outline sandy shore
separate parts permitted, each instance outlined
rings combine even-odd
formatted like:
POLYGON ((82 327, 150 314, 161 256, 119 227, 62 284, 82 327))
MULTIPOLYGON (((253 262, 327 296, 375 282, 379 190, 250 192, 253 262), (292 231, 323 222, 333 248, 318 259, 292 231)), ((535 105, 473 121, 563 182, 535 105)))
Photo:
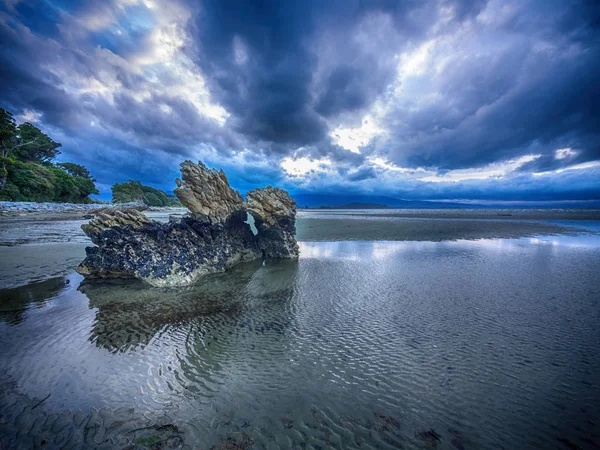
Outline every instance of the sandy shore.
POLYGON ((589 221, 600 220, 600 209, 396 209, 362 210, 308 209, 301 212, 308 217, 313 216, 321 217, 326 216, 332 216, 354 218, 366 217, 389 218, 456 219, 501 220, 564 220, 589 221))
POLYGON ((85 244, 61 243, 53 244, 30 244, 11 247, 0 247, 0 289, 10 288, 63 275, 72 272, 77 265, 85 258, 85 244))
MULTIPOLYGON (((537 220, 515 220, 514 216, 491 216, 474 218, 463 211, 459 221, 453 217, 436 217, 432 211, 423 210, 419 217, 416 212, 395 213, 356 211, 328 211, 300 211, 297 218, 297 237, 299 241, 433 241, 514 238, 533 236, 574 234, 587 231, 578 227, 581 221, 570 221, 567 226, 537 220), (402 217, 397 214, 410 214, 410 217, 402 217)), ((82 212, 48 212, 22 216, 0 217, 0 289, 12 288, 28 283, 66 274, 72 271, 85 256, 85 247, 92 244, 79 227, 86 222, 82 212)), ((158 211, 149 211, 145 213, 155 220, 166 221, 170 215, 180 215, 186 211, 181 209, 166 209, 158 211)), ((561 220, 565 215, 544 213, 544 219, 561 220)))
POLYGON ((434 241, 515 238, 534 236, 569 234, 577 233, 577 229, 541 222, 514 221, 502 220, 495 221, 487 220, 439 220, 423 219, 371 218, 346 220, 341 215, 339 219, 327 218, 306 218, 297 221, 297 236, 299 241, 354 241, 358 240, 367 241, 434 241))

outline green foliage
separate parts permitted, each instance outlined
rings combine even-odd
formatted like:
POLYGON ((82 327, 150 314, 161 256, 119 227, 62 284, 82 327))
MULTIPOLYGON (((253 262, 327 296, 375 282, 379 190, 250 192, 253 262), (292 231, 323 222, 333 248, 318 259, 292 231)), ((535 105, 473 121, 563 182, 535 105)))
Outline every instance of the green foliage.
POLYGON ((13 184, 8 180, 1 191, 0 189, 0 200, 13 201, 29 201, 29 199, 22 195, 19 190, 18 187, 13 184))
POLYGON ((13 114, 1 108, 0 109, 0 141, 3 148, 7 148, 12 145, 16 137, 17 133, 17 129, 13 114))
POLYGON ((129 180, 128 182, 114 184, 111 188, 112 196, 112 203, 125 203, 138 201, 142 201, 143 192, 141 186, 142 186, 140 181, 129 180))
POLYGON ((83 166, 74 163, 68 162, 63 163, 59 163, 55 165, 64 170, 71 175, 77 177, 87 178, 92 179, 88 170, 83 166))
POLYGON ((184 207, 184 206, 174 194, 168 194, 169 193, 166 194, 170 202, 168 206, 173 207, 184 207))
POLYGON ((35 163, 25 163, 18 161, 13 164, 9 173, 8 182, 16 186, 19 191, 21 196, 28 201, 51 201, 54 196, 54 175, 51 170, 35 163))
MULTIPOLYGON (((145 192, 143 196, 143 199, 144 203, 150 206, 167 206, 167 204, 160 195, 155 194, 157 193, 151 192, 145 192)), ((164 197, 166 198, 166 194, 164 197)))
POLYGON ((18 134, 19 146, 14 151, 17 158, 22 161, 46 162, 50 161, 61 152, 57 149, 62 145, 54 141, 31 123, 26 122, 18 126, 18 134))
POLYGON ((84 202, 86 203, 90 202, 89 197, 90 194, 99 194, 94 184, 94 180, 88 177, 80 176, 74 176, 66 172, 60 168, 55 167, 51 169, 55 175, 55 192, 54 197, 56 201, 67 202, 84 202))
POLYGON ((149 206, 155 206, 159 207, 166 206, 180 206, 181 204, 174 195, 166 193, 160 190, 144 185, 139 181, 135 180, 130 180, 126 182, 114 184, 111 189, 112 193, 112 201, 115 203, 124 203, 140 201, 149 206))
POLYGON ((10 159, 12 155, 11 151, 17 143, 17 130, 15 121, 12 114, 4 109, 0 108, 0 190, 6 181, 8 173, 8 167, 11 163, 10 159))
POLYGON ((58 149, 62 145, 54 141, 35 126, 27 122, 17 126, 12 114, 0 107, 0 200, 23 201, 88 203, 92 201, 89 197, 90 194, 98 194, 93 178, 85 167, 74 163, 65 163, 53 164, 52 159, 60 153, 58 149))
POLYGON ((85 177, 74 177, 59 167, 53 166, 48 167, 32 162, 25 162, 15 161, 10 168, 6 184, 0 192, 0 198, 4 200, 19 201, 90 203, 89 194, 98 194, 93 180, 85 177))

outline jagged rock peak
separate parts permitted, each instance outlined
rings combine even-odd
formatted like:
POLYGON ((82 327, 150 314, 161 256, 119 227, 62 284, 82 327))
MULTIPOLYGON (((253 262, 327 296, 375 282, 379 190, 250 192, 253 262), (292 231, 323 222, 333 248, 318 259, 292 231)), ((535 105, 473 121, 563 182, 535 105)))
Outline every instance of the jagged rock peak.
POLYGON ((247 192, 246 196, 247 202, 247 210, 256 218, 268 226, 272 226, 277 223, 282 218, 294 218, 296 214, 296 203, 285 190, 276 187, 268 186, 269 187, 256 189, 247 192))
POLYGON ((149 223, 150 219, 143 213, 135 209, 115 209, 113 210, 107 209, 98 213, 92 218, 88 224, 81 225, 83 230, 88 236, 94 236, 105 230, 115 227, 123 227, 128 226, 133 229, 137 229, 149 223))
POLYGON ((78 266, 77 271, 88 278, 125 277, 135 277, 156 286, 176 286, 189 284, 210 273, 221 272, 241 262, 262 258, 267 259, 296 259, 299 255, 299 248, 295 236, 296 203, 284 190, 269 187, 248 192, 246 204, 238 192, 231 188, 223 171, 210 170, 200 162, 196 164, 186 161, 181 166, 183 181, 176 180, 178 186, 175 192, 182 203, 188 207, 193 214, 166 223, 150 220, 142 212, 135 210, 122 210, 100 211, 82 228, 96 246, 86 248, 86 259, 78 266), (259 233, 254 235, 246 221, 246 211, 252 212, 259 233))
POLYGON ((233 214, 244 209, 244 201, 239 192, 231 188, 224 172, 209 168, 200 161, 196 164, 185 160, 181 165, 182 180, 176 179, 177 188, 173 191, 181 202, 199 219, 206 220, 212 223, 218 223, 226 221, 233 214))

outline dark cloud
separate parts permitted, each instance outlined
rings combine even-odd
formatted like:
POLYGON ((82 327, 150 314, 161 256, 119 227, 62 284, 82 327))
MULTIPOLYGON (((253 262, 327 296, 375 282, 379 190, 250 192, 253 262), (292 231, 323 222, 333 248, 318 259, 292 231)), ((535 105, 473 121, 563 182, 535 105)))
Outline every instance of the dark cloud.
POLYGON ((28 29, 4 15, 4 20, 0 20, 0 40, 3 44, 0 48, 0 95, 3 103, 10 109, 19 110, 27 108, 43 111, 47 116, 50 123, 57 126, 66 126, 70 123, 75 121, 80 112, 79 106, 61 86, 61 80, 54 74, 42 68, 47 56, 56 54, 58 48, 52 41, 38 41, 28 29))
POLYGON ((400 199, 437 200, 447 200, 464 201, 468 200, 487 201, 513 201, 517 202, 532 201, 562 201, 573 200, 579 201, 598 200, 600 196, 600 186, 597 180, 600 178, 600 167, 578 170, 566 170, 562 172, 536 176, 529 174, 519 174, 498 179, 467 180, 459 183, 453 182, 426 182, 414 179, 405 179, 400 185, 393 188, 387 184, 374 189, 365 190, 358 182, 345 182, 329 184, 325 186, 316 184, 309 189, 290 188, 295 194, 310 193, 319 193, 336 194, 340 193, 369 194, 375 194, 400 199))
POLYGON ((256 2, 243 0, 238 2, 206 1, 201 6, 192 32, 198 37, 197 44, 199 48, 198 62, 208 78, 215 96, 233 115, 229 124, 244 134, 260 140, 276 142, 289 142, 298 145, 313 143, 322 139, 326 132, 326 126, 316 113, 310 109, 311 93, 309 88, 316 63, 316 58, 303 42, 315 24, 311 12, 312 4, 303 2, 256 2))
POLYGON ((121 1, 24 0, 4 3, 0 10, 0 105, 18 114, 32 111, 42 116, 39 125, 61 139, 64 157, 88 165, 103 186, 132 177, 170 190, 180 160, 201 157, 211 165, 227 170, 234 185, 242 190, 275 182, 292 190, 311 184, 310 189, 368 191, 415 198, 537 199, 599 198, 597 169, 557 170, 600 160, 600 5, 593 0, 561 1, 432 0, 428 1, 296 0, 185 0, 153 7, 121 1), (436 183, 417 180, 419 167, 439 173, 497 165, 526 155, 541 155, 497 179, 436 183), (342 147, 333 130, 361 127, 366 119, 382 130, 356 153, 342 147), (288 177, 280 164, 284 157, 331 162, 331 170, 314 170, 305 176, 288 177), (375 157, 405 168, 391 175, 388 167, 373 163, 375 157), (557 157, 558 149, 572 150, 557 157))
MULTIPOLYGON (((172 187, 179 161, 194 156, 195 149, 202 145, 214 147, 225 156, 234 149, 243 148, 246 143, 211 119, 201 114, 187 98, 166 95, 167 89, 152 89, 144 75, 133 69, 113 52, 97 46, 93 40, 74 39, 70 29, 61 39, 43 34, 44 29, 29 30, 20 20, 19 11, 0 13, 0 41, 4 42, 0 50, 0 105, 18 115, 30 111, 41 114, 40 126, 63 144, 61 160, 75 160, 90 167, 92 173, 101 183, 110 184, 128 178, 150 181, 157 186, 164 183, 172 187), (95 92, 96 88, 107 89, 110 95, 95 92), (165 181, 165 172, 174 174, 165 181)), ((165 72, 159 71, 153 75, 159 86, 162 77, 167 84, 177 85, 176 80, 165 76, 165 72)), ((85 8, 79 3, 76 9, 88 17, 98 13, 93 4, 85 8)), ((73 26, 73 17, 61 9, 64 19, 63 28, 73 26)), ((99 11, 106 16, 113 13, 108 7, 99 11)), ((58 14, 55 6, 52 18, 58 14)))
POLYGON ((445 183, 433 183, 421 186, 421 198, 494 200, 499 201, 503 200, 512 201, 551 201, 574 200, 592 200, 600 198, 600 186, 597 181, 600 176, 600 170, 595 168, 588 170, 571 170, 556 174, 541 176, 533 176, 529 174, 525 174, 500 180, 480 180, 465 182, 452 186, 445 183))
MULTIPOLYGON (((555 153, 541 156, 532 161, 525 163, 516 170, 522 173, 538 173, 554 171, 584 163, 589 159, 588 155, 577 152, 574 152, 563 157, 557 157, 556 152, 555 153)), ((571 151, 569 149, 560 149, 557 151, 566 150, 571 151)))
POLYGON ((377 178, 377 173, 374 167, 364 167, 348 174, 346 178, 349 181, 360 181, 368 179, 377 178))
POLYGON ((385 83, 375 84, 365 82, 370 76, 369 66, 353 67, 342 65, 335 68, 324 83, 324 91, 316 106, 316 111, 324 117, 328 117, 343 112, 350 112, 361 109, 368 105, 374 96, 372 91, 377 91, 377 87, 385 83))
MULTIPOLYGON (((473 53, 460 50, 437 79, 435 100, 423 104, 399 104, 387 117, 387 126, 395 131, 385 150, 396 163, 407 166, 436 168, 442 171, 461 168, 477 167, 534 152, 544 156, 539 162, 548 161, 556 149, 570 147, 578 150, 580 162, 600 159, 600 128, 597 123, 600 112, 600 48, 598 44, 599 29, 592 26, 597 20, 597 6, 589 4, 588 15, 581 11, 573 12, 577 5, 569 7, 562 4, 556 10, 545 8, 523 11, 501 27, 503 32, 510 31, 514 34, 498 35, 496 31, 482 38, 487 45, 473 53), (537 40, 536 32, 547 40, 537 40), (535 22, 540 28, 529 29, 535 22)), ((552 168, 571 161, 557 161, 552 168)))
MULTIPOLYGON (((395 54, 401 41, 421 36, 435 19, 438 11, 434 3, 383 1, 264 1, 246 0, 222 2, 215 0, 203 1, 190 27, 197 51, 196 60, 209 80, 214 96, 232 115, 230 125, 243 134, 256 139, 302 146, 322 141, 326 136, 327 128, 324 118, 361 109, 369 105, 385 88, 393 76, 395 54), (377 13, 389 18, 389 29, 377 29, 385 20, 377 20, 377 13)), ((460 3, 446 2, 457 7, 461 19, 478 10, 484 2, 460 3)))
POLYGON ((595 51, 575 58, 553 59, 555 55, 548 57, 535 55, 526 63, 528 67, 520 73, 522 83, 509 88, 493 102, 486 102, 485 98, 493 88, 493 84, 484 84, 488 89, 474 102, 478 107, 475 113, 465 115, 457 126, 431 134, 412 147, 407 159, 410 165, 424 165, 448 169, 481 166, 495 161, 522 156, 532 144, 548 154, 560 148, 569 147, 580 149, 586 160, 600 159, 600 129, 596 126, 600 112, 600 52, 595 51))

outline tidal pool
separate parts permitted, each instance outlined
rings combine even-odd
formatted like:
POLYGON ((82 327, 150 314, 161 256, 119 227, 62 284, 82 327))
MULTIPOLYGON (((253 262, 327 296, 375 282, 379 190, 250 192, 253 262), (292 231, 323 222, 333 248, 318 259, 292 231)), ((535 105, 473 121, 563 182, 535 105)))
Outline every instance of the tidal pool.
POLYGON ((88 283, 75 274, 0 292, 0 445, 4 448, 251 448, 397 448, 480 449, 599 448, 600 432, 600 238, 594 235, 442 242, 302 242, 300 261, 250 263, 186 289, 157 289, 132 281, 88 283))

